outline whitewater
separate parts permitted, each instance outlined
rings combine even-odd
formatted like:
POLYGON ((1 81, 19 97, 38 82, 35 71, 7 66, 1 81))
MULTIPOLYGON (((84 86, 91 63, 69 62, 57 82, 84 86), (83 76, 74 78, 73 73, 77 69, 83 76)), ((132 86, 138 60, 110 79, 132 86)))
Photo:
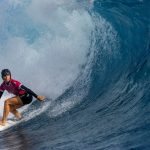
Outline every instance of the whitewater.
MULTIPOLYGON (((41 103, 35 99, 31 104, 19 109, 23 115, 23 119, 15 125, 8 129, 0 133, 0 149, 10 150, 149 150, 150 144, 150 104, 149 100, 150 96, 150 37, 150 0, 100 0, 32 0, 6 0, 8 1, 0 0, 0 70, 7 68, 11 70, 13 79, 18 80, 38 94, 46 96, 46 100, 41 103)), ((5 92, 0 101, 0 116, 2 116, 4 100, 14 95, 5 92)), ((10 114, 9 119, 14 118, 10 114)))

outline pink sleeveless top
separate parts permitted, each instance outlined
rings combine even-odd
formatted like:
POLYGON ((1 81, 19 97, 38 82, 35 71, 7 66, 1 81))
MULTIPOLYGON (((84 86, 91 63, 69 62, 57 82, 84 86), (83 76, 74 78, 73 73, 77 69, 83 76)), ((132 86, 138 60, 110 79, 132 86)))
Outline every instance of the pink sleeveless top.
POLYGON ((4 92, 4 90, 8 91, 8 92, 13 94, 17 96, 19 95, 23 95, 27 92, 19 87, 23 84, 22 83, 16 80, 12 79, 9 81, 9 84, 6 84, 5 80, 0 86, 0 91, 3 92, 4 92))

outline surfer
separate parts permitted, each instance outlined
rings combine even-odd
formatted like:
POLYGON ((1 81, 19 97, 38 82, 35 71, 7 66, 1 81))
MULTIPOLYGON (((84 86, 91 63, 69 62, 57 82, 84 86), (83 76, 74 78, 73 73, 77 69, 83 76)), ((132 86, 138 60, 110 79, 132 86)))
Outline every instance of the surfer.
POLYGON ((0 98, 2 97, 3 93, 5 90, 9 92, 10 93, 14 94, 15 96, 6 100, 5 99, 4 105, 3 116, 1 120, 0 121, 0 125, 4 125, 3 126, 6 124, 7 118, 9 114, 10 111, 16 118, 20 119, 22 118, 21 114, 17 111, 17 109, 32 102, 33 96, 37 99, 37 100, 42 101, 45 99, 45 96, 40 96, 36 94, 31 90, 25 86, 20 82, 16 80, 12 79, 10 70, 8 69, 3 69, 1 72, 1 76, 3 80, 3 82, 0 86, 0 98))

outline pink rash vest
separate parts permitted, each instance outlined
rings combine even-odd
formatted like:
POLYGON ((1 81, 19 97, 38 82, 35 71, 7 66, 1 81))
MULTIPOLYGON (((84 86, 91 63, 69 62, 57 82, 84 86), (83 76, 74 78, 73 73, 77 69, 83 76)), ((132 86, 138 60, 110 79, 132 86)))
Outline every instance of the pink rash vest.
POLYGON ((0 92, 4 92, 4 90, 8 91, 8 92, 13 94, 17 96, 20 96, 25 94, 26 92, 26 91, 20 88, 22 84, 22 83, 16 80, 12 79, 7 83, 4 81, 3 82, 0 86, 0 92))

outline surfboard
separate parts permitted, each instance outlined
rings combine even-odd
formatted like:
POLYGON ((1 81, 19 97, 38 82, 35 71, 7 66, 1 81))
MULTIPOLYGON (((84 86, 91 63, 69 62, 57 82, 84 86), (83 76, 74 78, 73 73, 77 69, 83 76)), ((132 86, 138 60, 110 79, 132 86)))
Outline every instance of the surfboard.
POLYGON ((7 124, 6 122, 5 126, 0 125, 0 132, 5 130, 16 124, 16 121, 8 120, 7 119, 7 124))

